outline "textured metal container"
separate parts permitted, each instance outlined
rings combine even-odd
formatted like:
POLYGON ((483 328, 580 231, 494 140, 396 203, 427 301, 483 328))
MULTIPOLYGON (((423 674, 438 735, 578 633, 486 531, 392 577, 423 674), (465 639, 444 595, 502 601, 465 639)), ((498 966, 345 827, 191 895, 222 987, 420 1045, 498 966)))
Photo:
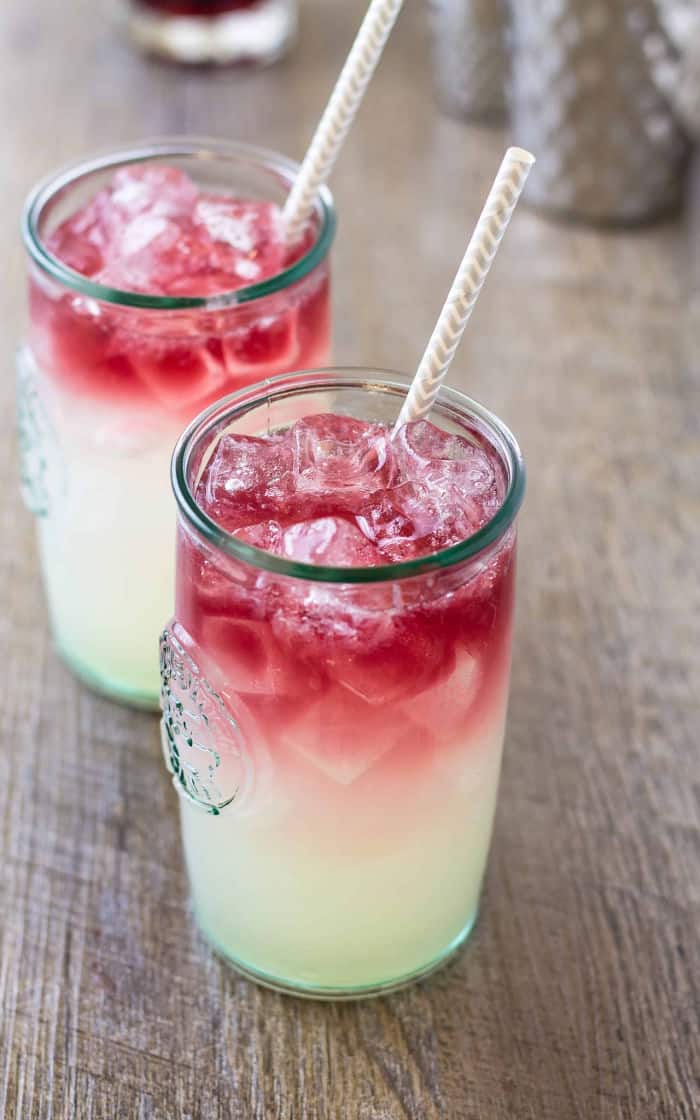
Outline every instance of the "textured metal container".
POLYGON ((658 82, 658 73, 673 50, 660 24, 654 0, 511 0, 513 68, 512 109, 513 136, 538 156, 526 193, 530 204, 557 214, 597 222, 630 223, 648 220, 676 207, 681 200, 687 143, 685 135, 658 82))
POLYGON ((429 0, 433 37, 433 60, 436 87, 441 104, 449 113, 473 120, 489 120, 504 115, 506 107, 506 86, 509 66, 506 45, 506 13, 505 0, 429 0))
POLYGON ((700 3, 696 0, 657 0, 662 25, 677 52, 677 59, 665 58, 659 72, 660 84, 687 129, 696 140, 700 140, 700 3))

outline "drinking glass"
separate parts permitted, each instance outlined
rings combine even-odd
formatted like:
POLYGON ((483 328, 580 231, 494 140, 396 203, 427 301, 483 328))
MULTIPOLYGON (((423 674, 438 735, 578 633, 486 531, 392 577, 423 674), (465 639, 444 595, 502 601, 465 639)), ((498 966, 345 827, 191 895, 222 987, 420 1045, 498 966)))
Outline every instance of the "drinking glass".
POLYGON ((19 420, 23 491, 28 508, 36 515, 44 580, 55 641, 65 660, 83 680, 111 697, 157 709, 159 692, 157 641, 164 620, 172 613, 174 580, 173 550, 174 510, 168 483, 168 465, 178 434, 203 406, 227 392, 278 372, 327 363, 330 340, 328 256, 336 224, 331 194, 323 188, 315 204, 313 244, 292 266, 266 280, 228 293, 204 297, 172 297, 109 289, 70 268, 50 252, 45 241, 54 228, 96 194, 117 170, 131 165, 162 164, 183 170, 202 188, 283 203, 298 167, 280 155, 243 145, 209 141, 166 140, 80 163, 44 181, 31 193, 22 220, 29 272, 29 325, 27 341, 19 353, 19 420))
POLYGON ((205 936, 238 970, 270 987, 322 999, 375 995, 424 976, 450 957, 473 929, 489 846, 498 785, 508 692, 515 560, 515 520, 524 492, 524 470, 517 444, 508 429, 483 407, 455 390, 443 389, 430 417, 435 425, 492 451, 502 476, 504 502, 491 521, 471 537, 432 555, 372 568, 324 567, 294 561, 257 549, 219 528, 193 496, 203 471, 224 434, 258 435, 279 431, 301 416, 323 411, 392 424, 406 395, 406 379, 377 370, 335 370, 289 374, 228 397, 200 415, 179 439, 171 470, 178 510, 176 610, 161 639, 163 749, 180 801, 182 836, 195 913, 205 936))

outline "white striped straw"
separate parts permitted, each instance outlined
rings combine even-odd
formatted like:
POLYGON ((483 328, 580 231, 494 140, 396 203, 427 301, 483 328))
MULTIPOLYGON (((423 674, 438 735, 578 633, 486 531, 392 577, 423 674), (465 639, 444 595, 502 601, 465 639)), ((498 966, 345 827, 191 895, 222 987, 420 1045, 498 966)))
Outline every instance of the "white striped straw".
POLYGON ((295 243, 311 213, 318 190, 326 181, 334 165, 363 98, 402 6, 404 0, 372 0, 313 138, 285 204, 283 213, 287 245, 295 243))
POLYGON ((507 150, 438 320, 393 430, 393 435, 406 423, 426 417, 435 401, 482 288, 535 158, 523 149, 512 147, 507 150))

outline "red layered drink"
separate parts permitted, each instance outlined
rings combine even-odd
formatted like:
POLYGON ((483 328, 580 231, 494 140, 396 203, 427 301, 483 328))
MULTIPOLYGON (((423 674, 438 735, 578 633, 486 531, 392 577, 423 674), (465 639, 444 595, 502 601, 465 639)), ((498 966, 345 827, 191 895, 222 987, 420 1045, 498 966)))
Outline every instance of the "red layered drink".
POLYGON ((187 145, 155 149, 148 157, 115 158, 87 166, 34 192, 24 223, 31 256, 29 346, 21 361, 26 487, 30 503, 39 508, 44 569, 56 637, 67 658, 81 674, 112 693, 151 703, 157 698, 157 668, 153 654, 154 637, 172 608, 171 503, 167 488, 167 465, 178 431, 208 402, 243 385, 303 365, 319 365, 327 360, 329 341, 328 251, 334 219, 329 199, 321 200, 299 243, 286 246, 280 208, 295 172, 284 160, 245 148, 187 145), (52 460, 39 483, 50 492, 37 501, 36 464, 41 455, 52 460))
POLYGON ((241 968, 278 987, 339 996, 386 989, 429 970, 448 956, 467 934, 474 920, 489 844, 503 741, 510 655, 515 547, 513 520, 522 494, 522 466, 512 437, 497 420, 458 394, 448 394, 431 422, 408 424, 392 440, 390 426, 401 404, 401 387, 369 375, 365 383, 341 374, 281 379, 263 401, 247 398, 212 410, 181 442, 173 470, 180 511, 176 616, 162 642, 164 743, 182 800, 183 835, 196 912, 206 934, 241 968), (294 399, 310 409, 304 418, 286 422, 294 399), (333 414, 312 411, 333 391, 333 414))

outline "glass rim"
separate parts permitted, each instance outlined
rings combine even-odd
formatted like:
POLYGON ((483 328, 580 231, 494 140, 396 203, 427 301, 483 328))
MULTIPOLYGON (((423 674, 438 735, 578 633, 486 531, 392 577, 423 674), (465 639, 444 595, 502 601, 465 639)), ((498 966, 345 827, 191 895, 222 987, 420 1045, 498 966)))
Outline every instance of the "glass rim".
POLYGON ((287 157, 268 149, 241 142, 231 142, 205 137, 185 136, 181 138, 156 138, 122 149, 108 151, 66 166, 40 180, 29 193, 22 211, 21 228, 25 248, 36 265, 56 280, 80 294, 103 302, 146 309, 175 311, 196 308, 217 310, 256 300, 284 289, 308 275, 327 255, 335 234, 337 222, 334 200, 328 187, 323 186, 318 193, 314 207, 319 220, 318 235, 312 247, 290 267, 261 282, 211 296, 158 296, 113 288, 98 283, 71 268, 48 250, 39 233, 39 224, 44 208, 57 193, 66 189, 86 175, 151 159, 192 157, 203 160, 209 157, 238 157, 281 175, 291 183, 297 175, 300 165, 287 157))
POLYGON ((195 441, 221 420, 229 423, 264 403, 318 390, 340 388, 372 389, 405 397, 412 378, 395 371, 364 367, 329 367, 279 375, 227 395, 204 410, 191 422, 178 439, 171 461, 171 481, 178 510, 203 539, 224 553, 255 568, 294 578, 326 583, 367 584, 386 582, 444 570, 478 555, 503 536, 515 519, 523 500, 525 487, 525 468, 520 448, 510 429, 491 412, 468 396, 452 388, 442 387, 435 403, 460 416, 470 415, 480 420, 499 439, 498 450, 505 448, 510 474, 509 485, 502 504, 492 518, 477 532, 450 547, 410 560, 369 567, 341 567, 317 565, 283 558, 244 542, 222 528, 201 509, 188 482, 189 453, 195 441))

